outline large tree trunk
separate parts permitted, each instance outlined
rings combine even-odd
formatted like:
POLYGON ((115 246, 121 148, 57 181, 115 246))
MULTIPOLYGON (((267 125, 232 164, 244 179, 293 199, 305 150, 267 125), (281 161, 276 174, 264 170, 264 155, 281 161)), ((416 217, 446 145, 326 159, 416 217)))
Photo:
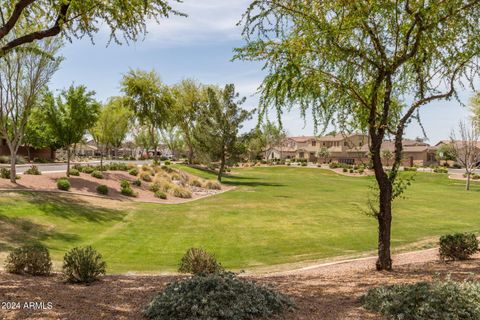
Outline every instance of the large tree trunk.
POLYGON ((16 151, 11 150, 10 157, 10 180, 12 183, 16 183, 16 151))
POLYGON ((220 183, 221 182, 223 173, 224 172, 225 164, 225 154, 223 153, 221 157, 221 162, 220 167, 218 173, 217 179, 220 183))
POLYGON ((188 162, 189 164, 193 164, 193 147, 191 143, 188 143, 188 162))
POLYGON ((377 213, 378 227, 378 258, 376 264, 376 269, 389 271, 392 270, 392 264, 390 247, 392 212, 392 184, 387 174, 384 170, 381 158, 381 150, 382 138, 376 138, 372 136, 371 154, 375 175, 379 189, 379 209, 377 213))
POLYGON ((70 175, 70 166, 71 150, 69 145, 67 148, 67 167, 66 176, 69 177, 70 175))

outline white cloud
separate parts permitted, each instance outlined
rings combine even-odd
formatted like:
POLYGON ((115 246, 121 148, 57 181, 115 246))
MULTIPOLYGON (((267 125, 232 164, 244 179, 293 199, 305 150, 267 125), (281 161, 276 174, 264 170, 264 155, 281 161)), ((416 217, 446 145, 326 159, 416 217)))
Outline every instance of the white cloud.
POLYGON ((162 19, 158 25, 155 21, 148 22, 148 35, 146 41, 163 46, 183 46, 197 44, 208 44, 225 41, 238 40, 241 38, 241 27, 236 26, 251 0, 185 0, 185 3, 171 4, 175 9, 188 15, 188 17, 182 17, 174 16, 168 19, 162 19))

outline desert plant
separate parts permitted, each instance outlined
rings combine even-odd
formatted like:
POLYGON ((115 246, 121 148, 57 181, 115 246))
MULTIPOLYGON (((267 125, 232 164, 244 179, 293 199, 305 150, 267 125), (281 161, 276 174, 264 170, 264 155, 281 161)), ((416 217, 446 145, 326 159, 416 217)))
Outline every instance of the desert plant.
POLYGON ((392 319, 403 320, 427 320, 446 319, 469 320, 480 319, 480 282, 456 282, 448 280, 447 281, 430 283, 422 282, 414 284, 400 284, 388 286, 383 286, 371 289, 368 292, 362 299, 363 304, 366 309, 376 311, 392 319))
POLYGON ((106 272, 106 265, 100 253, 90 246, 85 247, 76 247, 67 252, 64 257, 63 268, 63 272, 68 282, 77 283, 83 283, 88 284, 97 280, 100 275, 104 275, 106 272))
POLYGON ((161 191, 156 191, 155 194, 156 197, 162 199, 167 199, 167 196, 165 192, 161 191))
POLYGON ((36 276, 41 275, 49 275, 52 268, 52 264, 48 249, 43 245, 39 243, 33 243, 35 244, 30 244, 14 249, 7 257, 5 266, 5 270, 10 273, 20 274, 24 273, 36 276))
POLYGON ((155 193, 161 190, 161 185, 158 183, 154 183, 149 186, 149 190, 155 193))
POLYGON ((212 319, 223 320, 238 320, 262 318, 267 318, 293 308, 294 304, 290 298, 279 293, 266 286, 260 285, 250 280, 238 277, 234 274, 224 272, 199 275, 176 281, 168 285, 164 291, 159 294, 153 299, 144 312, 145 316, 150 319, 175 320, 179 319, 200 320, 208 320, 212 319))
POLYGON ((105 185, 98 185, 96 189, 97 193, 104 195, 107 195, 109 191, 108 187, 105 185))
POLYGON ((133 181, 132 184, 138 187, 140 187, 142 185, 142 181, 139 179, 137 179, 133 181))
POLYGON ((78 176, 80 175, 80 171, 74 168, 71 168, 69 172, 71 176, 78 176))
MULTIPOLYGON (((10 170, 6 168, 0 168, 0 178, 5 179, 10 179, 10 170)), ((17 175, 16 178, 17 180, 20 179, 20 176, 17 175)))
POLYGON ((59 190, 68 191, 70 189, 71 185, 69 181, 66 177, 62 177, 57 180, 57 187, 59 190))
POLYGON ((218 181, 214 181, 210 180, 208 182, 207 180, 204 186, 205 188, 215 190, 221 190, 221 185, 218 181))
POLYGON ((94 167, 90 166, 83 166, 81 172, 88 174, 89 174, 93 173, 96 169, 94 167))
POLYGON ((130 175, 134 176, 138 176, 139 173, 138 168, 132 168, 128 171, 130 175))
POLYGON ((94 170, 91 174, 92 177, 99 179, 103 179, 104 177, 102 172, 100 171, 95 170, 95 172, 94 170))
POLYGON ((36 165, 32 165, 29 169, 25 170, 24 174, 31 175, 41 175, 41 171, 39 169, 36 165))
POLYGON ((121 190, 120 189, 121 193, 122 194, 126 196, 135 197, 138 195, 131 187, 130 184, 127 180, 123 180, 120 182, 121 190))
POLYGON ((479 243, 474 233, 456 233, 454 234, 444 235, 440 237, 439 245, 440 243, 439 253, 441 260, 465 260, 469 258, 479 250, 479 243))
POLYGON ((171 165, 171 161, 168 160, 164 162, 164 165, 169 166, 167 165, 171 165))
POLYGON ((220 272, 224 270, 222 266, 218 263, 214 255, 211 254, 200 248, 189 248, 182 258, 180 262, 180 266, 178 271, 182 273, 201 274, 220 272))
POLYGON ((146 182, 151 182, 152 180, 151 172, 149 171, 145 171, 140 173, 140 179, 146 182))
POLYGON ((180 186, 174 186, 171 190, 172 195, 179 198, 191 198, 192 196, 192 192, 189 190, 180 186))
POLYGON ((404 167, 404 171, 411 171, 416 172, 418 168, 416 167, 404 167))

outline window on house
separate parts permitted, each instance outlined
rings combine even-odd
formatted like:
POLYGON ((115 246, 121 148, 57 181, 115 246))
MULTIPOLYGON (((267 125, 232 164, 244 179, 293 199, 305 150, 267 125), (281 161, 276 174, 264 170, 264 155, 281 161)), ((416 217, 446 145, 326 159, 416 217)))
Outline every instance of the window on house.
POLYGON ((323 146, 326 146, 326 142, 323 142, 323 146))
POLYGON ((344 145, 344 146, 348 146, 348 144, 345 140, 344 145))
POLYGON ((300 158, 304 158, 304 152, 300 152, 299 155, 300 158))
POLYGON ((314 148, 316 145, 316 141, 312 141, 311 144, 314 148))

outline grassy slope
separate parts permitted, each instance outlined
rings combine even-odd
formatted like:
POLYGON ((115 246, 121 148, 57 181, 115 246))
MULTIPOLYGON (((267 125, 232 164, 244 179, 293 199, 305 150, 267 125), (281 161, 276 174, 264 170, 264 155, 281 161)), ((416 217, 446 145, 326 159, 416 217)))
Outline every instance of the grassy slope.
MULTIPOLYGON (((226 183, 237 186, 236 190, 202 200, 180 205, 137 204, 132 212, 118 212, 89 208, 82 210, 81 204, 75 205, 52 201, 46 202, 27 196, 13 203, 5 199, 1 200, 0 219, 24 219, 28 216, 33 223, 47 225, 48 232, 38 236, 53 249, 53 256, 58 259, 62 257, 64 250, 78 244, 91 244, 104 254, 112 272, 139 271, 170 271, 175 269, 180 258, 187 248, 194 246, 203 247, 214 253, 227 268, 239 268, 299 261, 360 252, 374 249, 376 245, 376 225, 374 219, 361 213, 373 182, 373 178, 356 178, 340 176, 325 169, 277 168, 251 168, 238 170, 235 176, 225 179, 226 183)), ((480 231, 480 185, 475 185, 473 192, 464 192, 462 183, 449 180, 443 175, 419 174, 403 199, 396 201, 393 231, 393 245, 397 246, 452 231, 480 231)), ((214 177, 210 174, 188 169, 205 177, 214 177)), ((10 244, 16 235, 12 235, 5 242, 10 244)))

